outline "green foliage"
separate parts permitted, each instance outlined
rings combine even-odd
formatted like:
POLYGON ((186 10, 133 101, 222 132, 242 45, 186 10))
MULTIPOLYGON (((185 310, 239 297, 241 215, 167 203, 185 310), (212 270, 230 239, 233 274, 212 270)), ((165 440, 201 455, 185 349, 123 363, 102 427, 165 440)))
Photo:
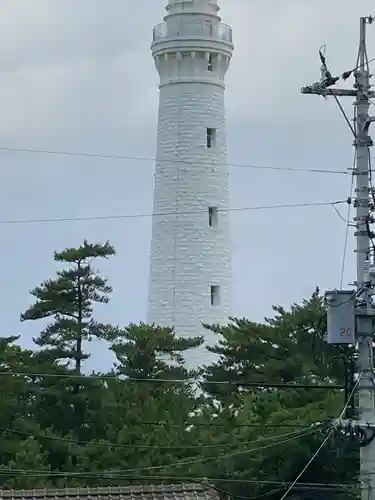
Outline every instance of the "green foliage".
MULTIPOLYGON (((96 318, 96 306, 108 303, 111 287, 93 266, 95 260, 115 255, 111 244, 90 244, 85 241, 82 246, 55 253, 55 261, 63 265, 56 278, 45 281, 31 292, 36 302, 21 316, 22 320, 41 320, 41 332, 36 340, 37 352, 32 352, 17 345, 18 337, 0 337, 0 482, 4 488, 28 488, 73 486, 120 485, 140 483, 179 482, 184 478, 220 478, 215 487, 232 497, 280 499, 287 485, 294 480, 326 437, 327 426, 316 426, 316 422, 328 422, 340 413, 345 399, 344 391, 265 387, 261 384, 343 384, 348 381, 357 356, 352 349, 329 346, 324 342, 325 326, 323 301, 318 290, 308 299, 287 309, 275 307, 273 316, 260 323, 234 317, 226 327, 218 325, 206 327, 220 335, 220 341, 212 351, 219 355, 217 362, 198 373, 185 367, 184 354, 202 345, 202 338, 179 338, 173 330, 146 324, 117 327, 100 323, 96 318), (117 361, 109 373, 82 374, 82 360, 90 356, 86 346, 93 337, 106 340, 117 361), (203 374, 202 390, 197 392, 191 380, 203 374), (260 384, 241 387, 240 381, 260 384)), ((298 500, 353 500, 357 497, 358 447, 338 433, 334 433, 300 479, 299 483, 313 483, 308 487, 297 484, 288 497, 298 500), (333 488, 315 488, 314 483, 339 484, 333 488)))
POLYGON ((108 242, 103 245, 97 244, 90 244, 85 240, 83 245, 78 248, 69 248, 54 254, 54 258, 57 262, 70 265, 70 267, 57 272, 57 278, 46 280, 30 292, 36 298, 36 302, 27 309, 21 316, 21 321, 53 318, 53 321, 42 330, 39 337, 33 341, 39 346, 45 348, 43 352, 51 359, 58 360, 73 360, 76 373, 81 374, 82 361, 90 356, 83 351, 83 341, 92 341, 92 338, 107 339, 113 335, 113 330, 110 326, 101 324, 93 319, 93 307, 95 303, 107 303, 112 289, 107 282, 92 266, 92 260, 99 258, 107 258, 115 254, 115 250, 108 242))
MULTIPOLYGON (((84 350, 84 342, 89 342, 94 338, 108 340, 117 335, 117 328, 97 322, 94 317, 94 304, 107 304, 112 290, 107 281, 93 268, 93 261, 99 258, 107 258, 115 254, 115 250, 107 241, 104 245, 85 242, 78 248, 69 248, 54 254, 55 261, 67 267, 57 272, 57 278, 45 281, 30 293, 37 299, 21 317, 22 321, 30 320, 53 319, 42 330, 38 338, 33 340, 41 349, 38 354, 39 358, 45 360, 55 377, 37 377, 41 389, 36 396, 38 403, 36 413, 43 427, 52 426, 58 432, 65 434, 71 431, 75 432, 80 439, 90 438, 92 434, 85 423, 92 410, 101 406, 101 384, 88 378, 81 379, 82 361, 90 356, 84 350), (64 367, 59 365, 63 360, 69 363, 64 367), (70 368, 70 362, 73 362, 73 374, 70 368), (75 373, 78 377, 74 378, 75 373)), ((63 460, 56 458, 60 465, 63 460)), ((43 375, 46 371, 36 372, 43 375)))
MULTIPOLYGON (((249 422, 262 428, 269 435, 280 435, 279 444, 258 452, 253 458, 236 457, 232 462, 233 474, 241 476, 244 482, 235 492, 240 495, 268 495, 269 486, 260 484, 262 480, 292 482, 317 449, 326 435, 314 432, 282 444, 281 434, 296 431, 315 423, 325 421, 339 415, 345 403, 345 393, 341 391, 314 390, 306 388, 286 389, 254 387, 239 388, 236 384, 229 388, 213 382, 225 380, 247 381, 286 384, 296 383, 302 385, 335 383, 344 384, 348 377, 348 371, 355 361, 355 354, 353 350, 328 345, 324 342, 325 326, 322 320, 324 316, 323 301, 317 290, 309 300, 304 300, 301 305, 293 304, 289 312, 281 307, 274 307, 275 316, 267 319, 263 325, 246 320, 233 319, 227 327, 214 326, 210 328, 220 334, 222 339, 212 351, 220 355, 219 362, 207 368, 205 390, 221 401, 223 406, 236 408, 236 419, 242 422, 249 422), (245 487, 246 478, 260 480, 257 486, 245 487)), ((356 480, 358 468, 358 448, 351 448, 347 439, 340 443, 330 439, 300 480, 306 483, 352 483, 356 480)), ((325 495, 311 487, 307 491, 296 487, 295 498, 305 499, 325 495)), ((337 488, 329 496, 350 498, 350 494, 337 488)), ((280 490, 270 497, 276 499, 280 497, 280 490)))
POLYGON ((34 470, 49 471, 50 467, 48 461, 48 456, 46 452, 42 450, 42 447, 34 437, 28 437, 28 438, 18 443, 18 448, 13 458, 8 464, 7 470, 14 473, 7 479, 3 486, 4 488, 19 489, 43 488, 48 487, 48 480, 46 483, 46 478, 37 475, 31 477, 30 472, 34 470))
POLYGON ((176 378, 181 379, 190 376, 188 372, 184 367, 184 359, 183 355, 185 351, 196 348, 203 343, 203 338, 199 337, 193 338, 178 338, 172 329, 141 324, 142 325, 130 325, 121 332, 111 348, 114 352, 119 362, 118 369, 119 373, 134 378, 168 378, 172 379, 176 378))
MULTIPOLYGON (((228 326, 206 326, 222 337, 217 346, 209 349, 221 357, 220 361, 207 369, 206 380, 211 382, 223 380, 232 380, 274 383, 343 383, 350 363, 355 357, 354 351, 347 349, 344 353, 341 347, 327 345, 324 341, 325 326, 322 321, 325 315, 323 300, 317 290, 309 300, 304 300, 302 305, 293 304, 289 312, 280 307, 274 307, 275 317, 266 319, 264 324, 254 323, 246 319, 233 319, 228 326)), ((218 385, 207 386, 206 390, 222 398, 228 396, 228 389, 218 385)), ((229 396, 237 390, 234 386, 229 392, 229 396)), ((250 388, 253 393, 257 388, 250 388)))

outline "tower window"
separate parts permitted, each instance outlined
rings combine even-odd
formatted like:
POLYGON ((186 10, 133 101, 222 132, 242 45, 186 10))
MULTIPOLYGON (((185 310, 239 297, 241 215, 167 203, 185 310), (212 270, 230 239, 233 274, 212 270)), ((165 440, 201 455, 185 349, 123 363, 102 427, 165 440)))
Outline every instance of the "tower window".
POLYGON ((207 148, 212 148, 215 146, 216 142, 216 129, 212 128, 207 128, 207 148))
POLYGON ((220 287, 215 285, 211 285, 210 290, 210 295, 211 305, 214 306, 219 306, 220 304, 220 287))
POLYGON ((212 72, 213 70, 213 59, 212 54, 209 55, 208 64, 208 71, 212 72))
POLYGON ((216 207, 209 207, 208 211, 209 213, 209 227, 217 227, 218 225, 218 208, 216 207))

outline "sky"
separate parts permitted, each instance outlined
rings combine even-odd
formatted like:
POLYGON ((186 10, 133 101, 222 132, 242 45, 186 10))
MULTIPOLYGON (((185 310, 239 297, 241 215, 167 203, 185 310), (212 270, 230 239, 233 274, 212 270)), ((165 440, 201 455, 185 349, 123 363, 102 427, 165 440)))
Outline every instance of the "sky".
MULTIPOLYGON (((110 303, 98 310, 99 319, 124 326, 146 320, 148 268, 151 227, 151 218, 43 223, 11 223, 16 220, 151 213, 158 100, 158 78, 150 51, 153 26, 161 22, 166 0, 32 0, 0 0, 0 203, 2 319, 2 335, 21 334, 21 344, 30 348, 42 325, 35 323, 20 323, 20 315, 32 301, 28 291, 51 276, 58 270, 52 251, 81 244, 85 238, 92 242, 112 242, 118 255, 97 265, 114 289, 110 303), (136 157, 144 160, 120 160, 1 151, 1 148, 39 149, 136 157)), ((333 100, 300 94, 301 87, 319 79, 318 47, 327 44, 326 54, 334 75, 355 67, 358 44, 359 17, 374 14, 372 1, 330 0, 221 0, 221 16, 233 29, 235 52, 227 78, 226 108, 229 164, 320 169, 343 171, 352 166, 353 156, 351 133, 333 100)), ((323 290, 340 286, 346 224, 330 206, 292 209, 235 211, 231 213, 233 269, 232 315, 258 321, 271 314, 273 303, 287 306, 309 296, 318 285, 323 290)), ((234 167, 230 169, 231 208, 344 200, 350 193, 350 176, 234 167)), ((108 370, 113 360, 100 343, 94 343, 88 369, 108 370)), ((343 287, 355 280, 354 236, 350 230, 343 287)), ((369 58, 375 57, 375 25, 369 28, 368 46, 369 58)), ((352 116, 352 99, 342 101, 347 113, 352 116)), ((340 210, 345 220, 348 206, 342 204, 340 210)))

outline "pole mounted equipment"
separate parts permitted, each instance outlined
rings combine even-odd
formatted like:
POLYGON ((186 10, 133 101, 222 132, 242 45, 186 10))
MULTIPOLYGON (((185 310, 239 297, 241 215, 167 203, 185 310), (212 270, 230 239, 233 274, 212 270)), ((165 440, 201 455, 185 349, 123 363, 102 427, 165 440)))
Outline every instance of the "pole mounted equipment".
POLYGON ((356 290, 335 290, 326 292, 325 297, 327 312, 327 343, 339 345, 353 345, 357 347, 358 404, 357 419, 341 419, 336 425, 346 436, 356 440, 360 447, 360 475, 362 500, 375 500, 375 394, 373 348, 373 321, 375 310, 372 298, 375 287, 375 274, 373 234, 370 227, 374 220, 373 216, 374 206, 374 189, 372 185, 371 158, 370 152, 373 142, 369 134, 370 125, 375 121, 375 117, 369 117, 370 99, 375 97, 375 93, 371 90, 369 62, 366 44, 366 26, 374 22, 374 16, 360 17, 360 38, 357 61, 355 67, 342 73, 341 76, 333 76, 328 67, 324 45, 319 51, 321 66, 320 80, 302 88, 302 93, 326 97, 333 96, 354 136, 354 143, 356 162, 353 172, 356 182, 355 196, 353 202, 356 212, 354 219, 356 242, 357 275, 355 283, 356 290), (339 101, 340 96, 355 98, 355 119, 352 125, 339 101), (353 89, 339 89, 334 86, 341 81, 346 81, 350 78, 354 79, 353 89))
POLYGON ((334 290, 325 292, 325 302, 327 310, 327 344, 353 345, 356 342, 355 335, 355 312, 356 294, 351 290, 334 290))

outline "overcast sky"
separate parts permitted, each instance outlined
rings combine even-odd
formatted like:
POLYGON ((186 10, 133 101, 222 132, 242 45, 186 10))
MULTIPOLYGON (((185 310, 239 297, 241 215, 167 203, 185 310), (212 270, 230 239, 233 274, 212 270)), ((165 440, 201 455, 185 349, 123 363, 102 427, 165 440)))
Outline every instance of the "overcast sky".
MULTIPOLYGON (((0 0, 0 147, 31 148, 152 158, 155 154, 158 96, 158 79, 150 51, 152 27, 162 20, 166 0, 5 0, 0 0)), ((327 43, 328 63, 339 74, 355 65, 358 42, 359 16, 374 14, 373 1, 328 0, 221 0, 221 16, 232 26, 236 52, 227 78, 227 106, 228 162, 238 164, 344 170, 351 167, 353 155, 351 134, 333 101, 300 94, 300 87, 319 79, 318 48, 327 43)), ((271 304, 289 305, 309 295, 318 284, 322 289, 339 287, 346 226, 331 207, 235 212, 231 213, 233 261, 233 315, 258 320, 271 313, 271 304)), ((55 249, 80 245, 85 237, 92 242, 110 240, 117 249, 117 256, 99 266, 114 288, 113 301, 99 312, 103 320, 124 325, 146 319, 148 267, 151 221, 146 218, 105 221, 1 225, 1 245, 2 335, 21 333, 23 344, 30 347, 40 325, 19 322, 19 316, 30 302, 29 290, 57 270, 51 255, 55 249)), ((152 212, 153 162, 85 158, 0 151, 1 167, 0 221, 26 219, 147 213, 152 212)), ((231 207, 341 200, 349 196, 349 176, 237 168, 230 169, 231 207)), ((344 285, 355 279, 354 240, 351 232, 344 285)), ((110 361, 96 344, 90 365, 102 370, 110 366, 110 361)), ((369 57, 375 57, 375 25, 369 28, 369 57)), ((347 113, 352 114, 352 100, 344 102, 347 113)), ((340 208, 344 217, 347 207, 340 208)))

